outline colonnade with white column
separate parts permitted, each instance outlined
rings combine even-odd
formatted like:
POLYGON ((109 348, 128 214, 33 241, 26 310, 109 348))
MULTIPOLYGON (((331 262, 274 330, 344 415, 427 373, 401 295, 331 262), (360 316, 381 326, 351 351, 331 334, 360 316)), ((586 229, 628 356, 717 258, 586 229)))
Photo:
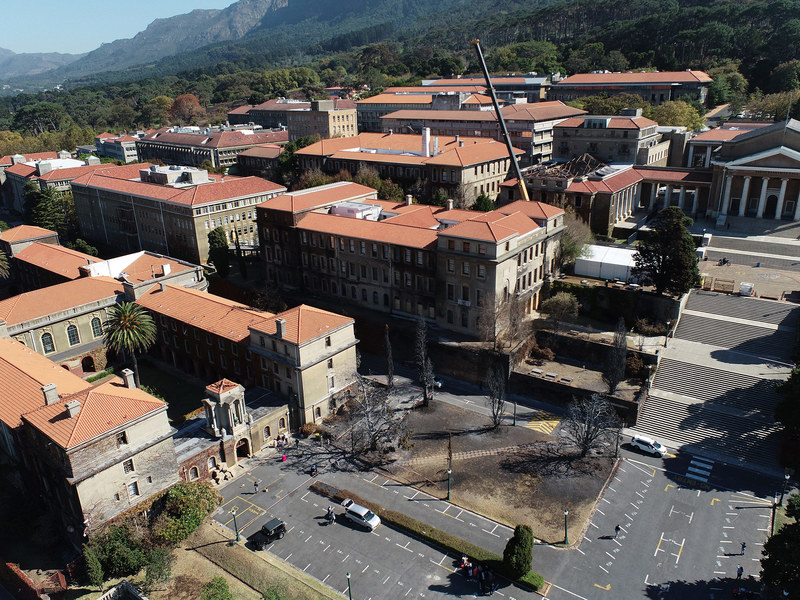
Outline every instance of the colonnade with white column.
POLYGON ((674 204, 687 214, 692 214, 696 213, 698 205, 698 199, 700 188, 696 186, 679 185, 668 183, 650 182, 650 186, 649 210, 654 211, 669 207, 674 204), (657 206, 658 196, 662 187, 665 187, 663 201, 660 206, 657 206), (689 201, 691 197, 691 205, 689 201))
POLYGON ((640 185, 636 185, 625 189, 619 192, 615 196, 615 223, 625 219, 633 213, 638 204, 640 196, 640 185))
POLYGON ((800 187, 792 194, 787 193, 791 182, 794 186, 797 180, 787 176, 768 177, 763 175, 734 173, 727 172, 722 181, 722 193, 718 206, 718 214, 724 215, 751 216, 758 218, 777 219, 790 218, 795 221, 800 220, 800 187), (777 200, 774 207, 767 211, 768 200, 774 195, 777 200), (738 195, 738 205, 734 209, 733 200, 738 195), (756 204, 752 201, 757 199, 756 204))

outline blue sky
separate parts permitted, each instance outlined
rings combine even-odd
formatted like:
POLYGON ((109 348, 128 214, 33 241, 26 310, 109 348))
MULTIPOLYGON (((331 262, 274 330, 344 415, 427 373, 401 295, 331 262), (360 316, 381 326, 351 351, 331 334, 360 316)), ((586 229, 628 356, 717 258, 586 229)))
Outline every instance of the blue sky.
POLYGON ((75 53, 87 52, 96 48, 102 43, 132 37, 155 19, 183 14, 195 9, 224 8, 236 0, 131 0, 123 2, 118 0, 38 0, 34 2, 6 0, 2 2, 2 31, 0 35, 0 46, 18 53, 29 52, 52 52, 75 53))

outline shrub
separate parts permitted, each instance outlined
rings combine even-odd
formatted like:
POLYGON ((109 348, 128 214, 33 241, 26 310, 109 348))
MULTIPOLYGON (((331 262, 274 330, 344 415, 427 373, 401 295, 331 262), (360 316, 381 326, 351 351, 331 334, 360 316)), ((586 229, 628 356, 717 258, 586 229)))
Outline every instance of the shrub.
POLYGON ((175 561, 175 557, 170 549, 161 547, 153 549, 148 553, 147 560, 145 578, 145 587, 149 590, 153 590, 157 584, 164 583, 170 579, 173 565, 175 561))
POLYGON ((554 352, 548 347, 544 346, 539 346, 535 338, 533 338, 530 348, 529 353, 530 358, 536 360, 541 360, 550 361, 554 360, 555 356, 554 352))
POLYGON ((102 585, 105 579, 101 562, 96 549, 92 546, 88 545, 83 545, 83 556, 89 581, 91 585, 98 587, 102 589, 102 585))
POLYGON ((506 571, 515 579, 519 579, 528 573, 531 569, 533 542, 534 540, 532 531, 530 527, 526 525, 518 525, 515 529, 512 537, 507 544, 503 554, 503 562, 506 571))
POLYGON ((233 596, 229 588, 227 580, 223 577, 216 577, 202 585, 201 596, 201 600, 233 600, 233 596))
POLYGON ((636 332, 649 337, 665 335, 667 332, 667 325, 664 323, 656 322, 654 323, 645 318, 637 318, 634 322, 634 329, 636 332))
MULTIPOLYGON (((91 556, 93 552, 101 565, 102 574, 108 578, 121 577, 137 573, 146 564, 146 556, 140 540, 135 537, 130 527, 124 526, 111 525, 106 531, 95 538, 89 545, 84 547, 84 556, 87 561, 87 566, 95 560, 91 556), (87 558, 87 548, 90 552, 87 558)), ((96 569, 96 563, 92 568, 96 569)))
POLYGON ((640 355, 635 353, 629 353, 626 358, 626 373, 628 377, 643 379, 647 377, 647 369, 640 355))
POLYGON ((154 527, 154 532, 157 537, 168 543, 177 544, 193 532, 219 503, 219 496, 209 482, 180 482, 168 490, 164 497, 164 512, 159 518, 154 527))
POLYGON ((313 435, 317 432, 317 427, 318 427, 315 423, 307 422, 302 425, 300 429, 300 433, 305 437, 309 437, 313 435))
POLYGON ((286 597, 283 589, 277 586, 270 586, 263 592, 263 596, 264 600, 285 600, 286 597))

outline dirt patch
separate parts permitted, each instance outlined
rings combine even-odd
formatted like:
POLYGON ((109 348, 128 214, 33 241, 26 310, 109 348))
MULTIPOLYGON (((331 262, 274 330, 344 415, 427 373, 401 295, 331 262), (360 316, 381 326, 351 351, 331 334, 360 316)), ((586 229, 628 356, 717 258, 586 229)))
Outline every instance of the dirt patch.
POLYGON ((411 412, 409 416, 413 447, 402 453, 386 468, 392 475, 437 497, 446 497, 448 481, 448 445, 451 438, 453 456, 451 482, 451 500, 456 504, 511 526, 524 523, 531 526, 537 538, 553 543, 564 541, 564 510, 570 510, 570 538, 577 539, 613 467, 614 457, 576 457, 573 450, 564 446, 554 437, 523 427, 504 426, 493 430, 489 417, 445 403, 435 402, 428 408, 411 412))

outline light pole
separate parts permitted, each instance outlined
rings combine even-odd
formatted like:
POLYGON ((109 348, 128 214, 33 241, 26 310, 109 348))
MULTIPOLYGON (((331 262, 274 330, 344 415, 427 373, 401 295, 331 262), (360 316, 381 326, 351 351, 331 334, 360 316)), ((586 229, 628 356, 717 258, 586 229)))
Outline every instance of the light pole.
POLYGON ((451 499, 451 481, 452 469, 447 469, 448 479, 447 500, 448 501, 452 500, 451 499))
POLYGON ((236 516, 236 508, 233 508, 231 512, 233 516, 236 538, 235 537, 236 542, 240 542, 240 538, 236 516))
POLYGON ((667 320, 667 331, 665 337, 664 346, 666 349, 668 341, 670 332, 671 324, 671 320, 667 320))
POLYGON ((564 511, 565 526, 565 542, 564 540, 565 545, 569 545, 568 532, 568 516, 569 512, 566 508, 564 511))
POLYGON ((788 482, 790 478, 790 474, 787 469, 785 473, 784 478, 784 482, 782 490, 778 504, 778 506, 782 506, 785 493, 788 482))
POLYGON ((346 575, 347 579, 347 585, 349 600, 352 600, 351 583, 351 573, 349 572, 348 571, 346 575))

